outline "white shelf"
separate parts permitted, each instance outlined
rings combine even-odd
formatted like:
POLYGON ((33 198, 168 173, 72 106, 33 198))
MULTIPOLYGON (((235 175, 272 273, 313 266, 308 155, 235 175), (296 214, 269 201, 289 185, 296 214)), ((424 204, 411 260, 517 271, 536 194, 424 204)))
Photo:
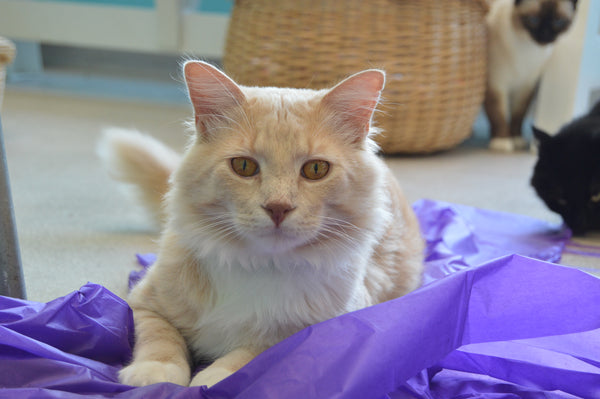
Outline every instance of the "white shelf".
POLYGON ((72 2, 20 0, 0 0, 0 35, 17 40, 66 45, 130 51, 175 54, 192 54, 209 58, 222 58, 229 15, 216 13, 183 12, 181 0, 156 0, 156 8, 129 7, 72 2))

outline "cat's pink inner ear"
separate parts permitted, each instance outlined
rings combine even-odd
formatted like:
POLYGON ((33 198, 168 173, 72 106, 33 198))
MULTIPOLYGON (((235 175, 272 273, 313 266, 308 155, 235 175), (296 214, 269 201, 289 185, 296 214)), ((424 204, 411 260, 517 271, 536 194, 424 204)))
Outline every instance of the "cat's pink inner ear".
POLYGON ((334 112, 334 117, 345 125, 349 125, 356 130, 358 136, 356 139, 361 140, 365 138, 369 132, 371 120, 376 107, 379 101, 385 82, 385 75, 383 71, 377 70, 368 70, 356 74, 346 79, 337 85, 326 94, 322 101, 322 103, 325 107, 334 112))
POLYGON ((184 74, 189 93, 190 99, 194 108, 197 126, 207 118, 224 115, 230 109, 241 104, 246 99, 239 86, 230 78, 218 69, 207 63, 199 61, 187 61, 184 66, 184 74))

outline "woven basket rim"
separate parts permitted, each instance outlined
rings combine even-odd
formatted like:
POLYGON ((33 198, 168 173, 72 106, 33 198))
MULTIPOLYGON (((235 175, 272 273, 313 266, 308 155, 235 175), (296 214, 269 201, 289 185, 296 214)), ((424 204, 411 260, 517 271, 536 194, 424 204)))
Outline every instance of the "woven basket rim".
POLYGON ((242 85, 314 88, 327 88, 358 71, 371 68, 383 68, 388 76, 383 96, 383 110, 375 119, 376 125, 384 131, 375 138, 384 153, 431 153, 451 148, 466 139, 471 132, 469 128, 476 116, 475 108, 480 108, 485 88, 485 13, 488 9, 488 0, 379 0, 367 3, 353 1, 344 6, 334 0, 325 1, 323 18, 317 18, 323 10, 308 6, 321 3, 314 0, 285 0, 285 6, 270 0, 238 0, 233 13, 223 61, 225 70, 242 85), (374 13, 370 23, 360 23, 367 11, 374 13), (273 24, 272 19, 280 15, 279 23, 273 24), (351 22, 360 24, 353 29, 351 22))

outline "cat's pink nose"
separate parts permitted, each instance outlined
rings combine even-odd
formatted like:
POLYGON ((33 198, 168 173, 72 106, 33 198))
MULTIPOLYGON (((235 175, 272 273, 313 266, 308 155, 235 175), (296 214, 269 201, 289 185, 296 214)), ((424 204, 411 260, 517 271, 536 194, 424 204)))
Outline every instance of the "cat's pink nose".
POLYGON ((262 207, 272 220, 276 227, 279 227, 289 213, 295 209, 290 204, 278 202, 271 202, 262 207))

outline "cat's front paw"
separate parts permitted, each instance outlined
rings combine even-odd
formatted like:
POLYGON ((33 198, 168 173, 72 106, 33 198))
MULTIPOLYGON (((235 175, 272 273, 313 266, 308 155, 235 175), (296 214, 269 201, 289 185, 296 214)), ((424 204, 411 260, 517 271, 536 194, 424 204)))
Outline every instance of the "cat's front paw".
POLYGON ((185 368, 173 363, 167 363, 156 361, 144 361, 140 362, 135 362, 119 371, 119 379, 121 383, 133 386, 144 386, 162 382, 170 382, 180 385, 187 386, 190 380, 190 369, 186 366, 185 368))
POLYGON ((511 137, 495 137, 490 140, 489 145, 489 149, 493 151, 499 152, 503 152, 507 153, 516 151, 515 143, 511 137))
POLYGON ((224 379, 233 374, 233 372, 225 368, 213 366, 209 366, 198 373, 191 381, 190 386, 201 386, 206 385, 208 388, 224 379))
POLYGON ((524 138, 520 136, 517 136, 512 138, 514 145, 515 150, 521 151, 525 151, 529 149, 529 142, 524 138))

